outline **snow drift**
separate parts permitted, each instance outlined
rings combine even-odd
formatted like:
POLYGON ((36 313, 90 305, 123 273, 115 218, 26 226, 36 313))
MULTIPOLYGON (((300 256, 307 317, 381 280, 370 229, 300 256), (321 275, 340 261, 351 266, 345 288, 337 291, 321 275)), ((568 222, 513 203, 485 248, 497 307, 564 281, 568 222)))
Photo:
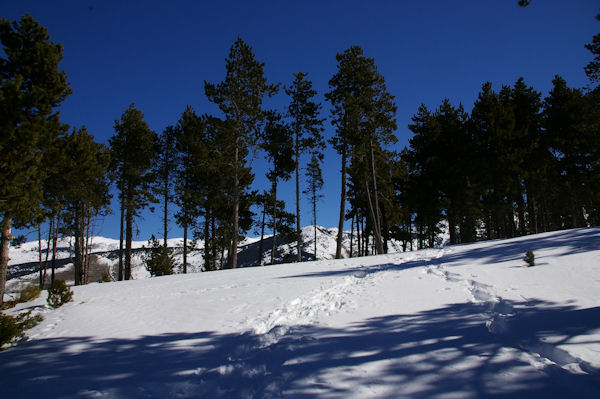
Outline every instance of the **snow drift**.
POLYGON ((74 301, 54 311, 46 307, 43 297, 12 310, 33 309, 44 314, 45 321, 28 332, 29 341, 0 353, 0 392, 7 397, 138 397, 191 397, 270 398, 274 397, 507 398, 600 398, 600 227, 404 253, 173 276, 75 287, 74 301), (535 252, 538 266, 526 267, 522 258, 528 248, 535 252))

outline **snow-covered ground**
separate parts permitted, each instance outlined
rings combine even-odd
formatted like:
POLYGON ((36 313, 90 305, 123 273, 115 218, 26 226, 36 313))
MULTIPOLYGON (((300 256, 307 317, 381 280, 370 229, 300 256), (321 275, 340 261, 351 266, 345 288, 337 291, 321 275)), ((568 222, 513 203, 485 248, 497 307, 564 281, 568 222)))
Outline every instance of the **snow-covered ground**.
POLYGON ((28 332, 30 340, 0 353, 0 391, 2 397, 91 398, 289 398, 600 398, 600 227, 404 253, 181 275, 74 287, 74 301, 54 311, 45 306, 45 296, 12 310, 31 309, 43 313, 45 320, 28 332), (537 267, 526 267, 522 258, 528 248, 536 254, 537 267))

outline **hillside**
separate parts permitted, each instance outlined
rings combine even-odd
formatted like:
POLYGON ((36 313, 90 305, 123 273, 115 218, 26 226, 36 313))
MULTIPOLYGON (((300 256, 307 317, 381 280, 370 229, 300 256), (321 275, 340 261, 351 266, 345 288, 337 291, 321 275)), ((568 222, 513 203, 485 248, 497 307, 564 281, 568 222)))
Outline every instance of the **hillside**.
POLYGON ((375 398, 600 398, 600 227, 387 255, 190 274, 74 287, 74 301, 54 311, 47 308, 43 297, 12 310, 31 309, 44 314, 45 320, 29 332, 29 341, 0 353, 0 392, 7 397, 153 398, 180 397, 272 398, 276 397, 375 398), (536 252, 537 266, 527 268, 521 257, 528 248, 536 252))
MULTIPOLYGON (((22 287, 30 283, 39 281, 39 254, 38 249, 40 245, 37 241, 31 241, 10 249, 10 259, 8 273, 7 293, 14 295, 22 287)), ((93 275, 89 281, 97 281, 106 271, 116 280, 118 265, 118 256, 119 240, 96 236, 91 239, 91 251, 94 255, 93 260, 93 275)), ((337 229, 317 226, 317 259, 333 259, 335 256, 337 229)), ((62 238, 57 242, 56 263, 61 278, 72 281, 73 277, 72 264, 72 242, 67 238, 62 238)), ((238 267, 249 267, 258 265, 260 238, 248 238, 241 242, 239 248, 238 267)), ((143 246, 149 247, 148 241, 135 241, 131 244, 133 249, 132 264, 132 278, 137 279, 151 277, 144 267, 143 258, 143 246)), ((296 246, 295 242, 287 244, 283 238, 278 237, 275 258, 275 263, 283 263, 286 258, 296 259, 296 246)), ((203 263, 202 252, 204 246, 203 241, 199 240, 194 247, 188 254, 188 271, 193 272, 201 272, 203 263)), ((314 260, 314 231, 312 226, 306 226, 302 228, 303 244, 303 260, 314 260)), ((174 250, 175 258, 178 265, 182 264, 183 238, 173 238, 168 240, 168 246, 174 250)), ((271 259, 272 236, 268 235, 264 237, 262 259, 262 265, 269 264, 271 259)), ((343 247, 343 254, 347 257, 349 253, 350 243, 350 232, 344 232, 343 247)), ((401 252, 401 245, 394 241, 389 241, 389 252, 401 252)), ((41 240, 42 256, 45 261, 47 241, 41 240)), ((352 244, 356 252, 356 241, 352 244)))

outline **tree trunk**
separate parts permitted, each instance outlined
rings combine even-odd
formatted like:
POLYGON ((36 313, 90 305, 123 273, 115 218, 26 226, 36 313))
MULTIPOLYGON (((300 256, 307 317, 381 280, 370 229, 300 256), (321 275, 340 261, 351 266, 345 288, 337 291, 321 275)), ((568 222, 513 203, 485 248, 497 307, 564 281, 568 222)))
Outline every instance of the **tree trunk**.
POLYGON ((124 198, 122 193, 121 195, 121 199, 120 222, 120 229, 119 250, 119 254, 118 277, 118 281, 122 281, 124 273, 123 252, 124 230, 124 223, 125 213, 124 198))
POLYGON ((266 202, 263 203, 263 208, 261 226, 261 237, 259 246, 258 261, 258 266, 262 266, 263 257, 264 241, 265 218, 266 216, 266 202))
MULTIPOLYGON (((55 277, 56 261, 56 249, 59 230, 60 220, 57 216, 52 237, 52 251, 51 272, 51 286, 54 282, 55 277)), ((45 277, 44 275, 44 279, 45 281, 45 277)))
POLYGON ((341 181, 340 211, 339 217, 338 228, 338 232, 336 246, 336 259, 340 259, 342 256, 342 251, 343 231, 345 215, 346 191, 346 171, 347 151, 344 146, 342 153, 341 181))
POLYGON ((209 242, 210 220, 210 211, 205 206, 205 212, 204 235, 204 250, 205 266, 205 270, 208 271, 212 270, 212 266, 210 258, 209 242))
POLYGON ((168 231, 168 208, 169 194, 168 173, 166 173, 164 177, 164 196, 163 219, 163 246, 167 249, 168 231))
POLYGON ((80 210, 79 205, 75 213, 74 222, 75 227, 74 232, 75 243, 74 244, 75 257, 74 262, 74 285, 81 285, 82 280, 83 266, 83 244, 82 240, 83 234, 83 217, 81 209, 80 210))
POLYGON ((133 218, 133 210, 127 208, 126 217, 126 242, 124 272, 124 279, 127 280, 131 279, 131 258, 132 252, 133 218))
POLYGON ((90 209, 89 211, 89 207, 87 211, 86 222, 85 244, 84 261, 84 279, 83 283, 88 285, 89 281, 90 268, 92 239, 91 236, 91 218, 92 220, 90 209))
POLYGON ((299 132, 296 132, 295 149, 295 167, 296 201, 296 209, 297 247, 297 262, 302 262, 302 237, 300 223, 300 206, 299 183, 299 150, 299 132))
POLYGON ((38 224, 37 228, 38 232, 38 237, 39 259, 39 288, 43 289, 48 259, 49 257, 49 251, 50 245, 51 235, 53 231, 53 224, 54 218, 50 219, 48 237, 46 252, 45 262, 42 261, 42 256, 41 245, 42 247, 41 238, 41 224, 38 224))
POLYGON ((360 217, 360 213, 357 208, 356 216, 356 220, 357 240, 357 257, 361 257, 361 248, 362 250, 361 243, 361 234, 360 217))
MULTIPOLYGON (((381 223, 381 214, 379 206, 378 197, 377 180, 373 149, 372 140, 369 140, 370 159, 372 179, 373 183, 373 188, 374 204, 375 206, 373 214, 374 218, 373 222, 376 248, 378 254, 383 254, 384 252, 383 244, 382 240, 381 223)), ((368 196, 370 201, 369 190, 366 191, 368 196)))
POLYGON ((217 270, 217 253, 216 236, 216 232, 215 219, 214 214, 211 218, 211 223, 212 237, 211 244, 212 254, 213 270, 217 270))
POLYGON ((449 232, 450 244, 453 245, 457 243, 456 240, 456 230, 455 219, 453 214, 449 212, 448 216, 447 214, 449 232))
POLYGON ((240 203, 239 187, 239 138, 236 138, 236 141, 234 153, 234 167, 233 202, 233 216, 232 239, 230 254, 229 259, 230 259, 229 268, 233 269, 237 268, 237 251, 238 245, 239 223, 239 201, 240 203))
POLYGON ((353 257, 353 253, 354 235, 354 225, 355 215, 353 214, 351 218, 351 231, 350 238, 349 253, 349 257, 351 258, 353 257))
POLYGON ((0 305, 3 304, 6 282, 6 275, 8 266, 9 258, 9 246, 11 239, 11 232, 12 218, 10 213, 6 212, 2 221, 1 228, 0 251, 0 305))
POLYGON ((376 250, 377 254, 383 254, 383 248, 379 226, 376 224, 378 223, 377 219, 373 205, 369 188, 367 181, 365 181, 365 185, 367 200, 368 209, 371 216, 371 225, 373 232, 374 237, 373 237, 376 250))
POLYGON ((187 219, 183 225, 184 232, 183 243, 183 273, 186 274, 187 272, 187 251, 188 247, 187 243, 188 229, 187 219))
POLYGON ((272 211, 273 211, 272 215, 273 225, 272 248, 271 255, 271 265, 275 265, 275 253, 277 248, 276 244, 277 238, 277 183, 276 178, 272 185, 272 189, 273 207, 272 211))
POLYGON ((317 206, 316 189, 317 188, 313 187, 313 214, 314 236, 314 259, 316 262, 317 258, 317 206))

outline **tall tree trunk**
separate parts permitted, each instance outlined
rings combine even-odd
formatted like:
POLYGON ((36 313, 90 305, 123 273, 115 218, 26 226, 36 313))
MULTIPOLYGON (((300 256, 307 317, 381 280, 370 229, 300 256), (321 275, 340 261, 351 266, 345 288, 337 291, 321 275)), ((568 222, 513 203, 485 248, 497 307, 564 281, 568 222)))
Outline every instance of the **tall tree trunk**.
MULTIPOLYGON (((378 198, 377 179, 374 156, 374 152, 372 143, 372 139, 369 141, 370 159, 372 179, 373 183, 374 209, 374 220, 373 220, 376 249, 378 254, 383 254, 384 252, 383 244, 382 240, 381 223, 381 213, 378 198)), ((367 194, 370 200, 369 192, 367 189, 367 194)))
POLYGON ((168 231, 168 212, 169 192, 168 174, 165 174, 164 179, 164 195, 163 218, 163 246, 167 249, 168 231))
POLYGON ((302 237, 300 223, 300 205, 299 182, 299 150, 299 133, 297 130, 295 140, 295 168, 296 202, 296 222, 297 244, 297 262, 302 262, 302 237))
POLYGON ((354 235, 354 225, 355 215, 353 214, 351 218, 351 231, 350 238, 349 253, 349 257, 351 258, 353 257, 353 253, 354 235))
POLYGON ((216 232, 216 228, 215 223, 216 225, 215 217, 216 216, 212 215, 211 219, 212 241, 211 239, 212 258, 213 266, 213 270, 217 270, 217 253, 216 232))
POLYGON ((187 251, 188 247, 187 243, 188 229, 187 216, 184 222, 183 227, 184 231, 183 246, 183 273, 186 274, 187 272, 187 251))
POLYGON ((263 204, 262 218, 261 225, 261 237, 259 245, 258 258, 258 266, 262 266, 263 259, 264 239, 265 222, 266 212, 266 200, 263 204))
POLYGON ((414 248, 413 247, 412 228, 412 216, 409 216, 408 233, 410 249, 410 251, 413 251, 414 248))
POLYGON ((54 218, 50 219, 48 237, 45 262, 42 261, 42 257, 41 246, 42 245, 41 238, 41 224, 38 224, 37 228, 38 232, 38 237, 39 259, 39 288, 43 289, 45 277, 45 272, 49 256, 50 241, 53 230, 53 224, 54 218))
POLYGON ((233 269, 237 268, 237 255, 239 227, 239 205, 240 200, 239 175, 239 136, 236 140, 234 155, 234 167, 233 202, 233 218, 232 237, 231 248, 229 258, 230 259, 229 268, 233 269))
MULTIPOLYGON (((53 233, 52 236, 52 250, 51 273, 51 285, 53 284, 55 279, 56 259, 56 250, 59 231, 60 219, 56 216, 56 220, 53 233)), ((44 279, 45 281, 45 277, 44 275, 44 279)))
POLYGON ((336 244, 336 259, 340 259, 342 256, 342 250, 343 232, 345 216, 346 190, 346 171, 347 151, 344 146, 342 153, 341 181, 340 211, 339 217, 338 228, 338 232, 336 244))
POLYGON ((121 193, 121 199, 120 222, 120 227, 119 250, 119 254, 118 277, 118 281, 122 281, 124 276, 123 248, 124 234, 124 228, 125 210, 124 197, 121 193))
POLYGON ((271 261, 271 265, 276 264, 274 264, 275 254, 277 247, 276 240, 277 242, 277 180, 275 179, 272 183, 272 190, 273 206, 272 210, 273 230, 272 242, 271 261))
POLYGON ((356 256, 360 257, 361 255, 361 249, 360 242, 361 244, 360 238, 361 240, 360 233, 360 212, 357 208, 356 213, 356 256))
POLYGON ((447 218, 449 231, 450 244, 453 245, 457 243, 456 236, 456 227, 454 214, 452 212, 448 212, 447 218))
POLYGON ((74 222, 75 227, 74 232, 75 243, 74 244, 75 257, 74 262, 74 285, 81 285, 82 280, 83 264, 83 244, 82 240, 83 234, 83 221, 83 217, 82 212, 79 205, 75 213, 74 222))
POLYGON ((313 185, 313 214, 314 236, 314 259, 316 262, 317 258, 317 202, 316 193, 316 189, 313 185))
POLYGON ((204 235, 204 250, 205 266, 205 270, 208 271, 212 270, 212 266, 210 258, 210 251, 209 247, 210 237, 209 238, 210 230, 210 210, 205 206, 204 235))
POLYGON ((371 197, 370 190, 367 181, 365 181, 365 186, 367 199, 367 203, 369 211, 371 218, 371 225, 373 232, 374 237, 373 237, 376 250, 378 254, 383 254, 383 247, 381 238, 380 229, 377 223, 378 223, 377 218, 371 197))
POLYGON ((12 217, 10 213, 6 212, 4 215, 0 229, 1 229, 0 250, 0 305, 3 304, 6 282, 6 275, 8 266, 9 258, 9 246, 11 239, 11 233, 12 217))
POLYGON ((87 209, 86 224, 85 242, 84 265, 84 279, 83 283, 88 285, 89 281, 90 268, 92 239, 91 236, 91 213, 89 208, 87 209))
POLYGON ((131 280, 131 257, 132 253, 133 219, 133 209, 127 209, 126 216, 126 247, 125 251, 124 274, 124 280, 131 280))

